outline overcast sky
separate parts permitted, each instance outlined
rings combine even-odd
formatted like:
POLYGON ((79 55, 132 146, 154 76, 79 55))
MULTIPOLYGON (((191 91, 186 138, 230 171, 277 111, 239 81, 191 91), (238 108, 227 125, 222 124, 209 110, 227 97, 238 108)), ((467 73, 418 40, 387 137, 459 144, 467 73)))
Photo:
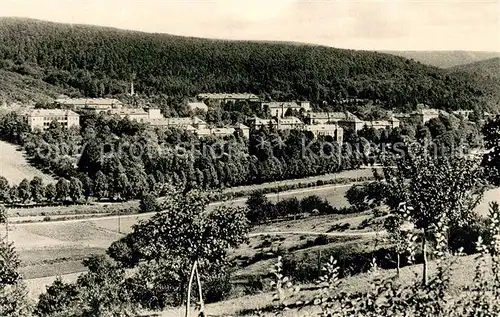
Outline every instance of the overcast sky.
POLYGON ((320 1, 304 0, 107 0, 1 0, 0 15, 34 18, 60 22, 91 24, 145 31, 204 37, 235 39, 296 41, 320 44, 344 48, 375 50, 459 50, 500 51, 500 0, 326 0, 320 1))

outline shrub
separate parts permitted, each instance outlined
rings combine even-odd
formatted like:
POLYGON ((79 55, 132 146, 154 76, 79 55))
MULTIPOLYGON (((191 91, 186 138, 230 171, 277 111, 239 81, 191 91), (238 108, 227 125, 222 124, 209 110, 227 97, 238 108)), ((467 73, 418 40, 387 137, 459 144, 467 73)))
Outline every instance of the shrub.
POLYGON ((324 235, 319 235, 314 241, 314 245, 325 245, 331 242, 328 236, 324 235))
POLYGON ((230 279, 230 273, 225 273, 215 277, 211 279, 203 284, 203 292, 206 303, 212 303, 224 300, 230 295, 232 289, 232 285, 230 279))
POLYGON ((157 200, 156 197, 151 194, 147 194, 141 199, 140 204, 140 212, 143 213, 151 212, 155 212, 159 210, 159 205, 157 200))
POLYGON ((46 292, 40 295, 38 303, 35 310, 35 314, 40 317, 47 317, 54 316, 54 314, 64 311, 68 308, 72 306, 76 300, 78 295, 78 287, 74 284, 70 284, 64 283, 61 278, 57 278, 48 288, 47 286, 46 292))

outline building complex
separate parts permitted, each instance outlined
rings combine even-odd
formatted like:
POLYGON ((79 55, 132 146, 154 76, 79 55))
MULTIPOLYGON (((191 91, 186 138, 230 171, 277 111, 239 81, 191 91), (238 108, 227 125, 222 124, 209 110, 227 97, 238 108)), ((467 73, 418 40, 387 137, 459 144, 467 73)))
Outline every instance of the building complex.
POLYGON ((25 120, 32 130, 44 130, 48 128, 52 122, 56 122, 63 127, 68 129, 74 127, 78 128, 80 125, 80 116, 75 112, 71 110, 59 109, 34 109, 27 111, 24 115, 25 120))
MULTIPOLYGON (((248 119, 248 124, 255 129, 266 127, 278 130, 298 130, 311 132, 315 136, 330 136, 342 143, 344 130, 359 131, 365 127, 379 129, 398 128, 401 121, 410 119, 421 124, 440 116, 449 116, 447 112, 441 110, 425 108, 423 104, 417 105, 420 110, 409 113, 391 113, 389 120, 364 121, 348 111, 340 112, 313 112, 309 101, 261 101, 259 97, 253 94, 245 93, 203 93, 197 95, 198 101, 186 103, 191 111, 208 111, 210 102, 227 102, 244 101, 254 103, 271 117, 266 119, 255 117, 248 119)), ((106 115, 138 121, 155 128, 179 128, 193 133, 199 136, 228 136, 238 132, 248 138, 250 128, 242 123, 229 127, 210 127, 198 116, 165 118, 159 108, 126 108, 118 99, 100 98, 67 98, 54 100, 54 104, 61 109, 33 109, 25 114, 26 121, 32 129, 47 129, 54 120, 66 128, 79 127, 80 123, 80 117, 78 113, 100 113, 106 115)), ((458 110, 451 113, 467 118, 473 112, 468 110, 458 110)))

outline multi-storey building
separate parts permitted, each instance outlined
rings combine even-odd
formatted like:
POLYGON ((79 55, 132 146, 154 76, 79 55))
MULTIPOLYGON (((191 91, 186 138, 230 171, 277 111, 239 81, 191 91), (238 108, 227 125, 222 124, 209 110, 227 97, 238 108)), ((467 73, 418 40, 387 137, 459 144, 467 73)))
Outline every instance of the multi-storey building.
POLYGON ((184 129, 191 127, 194 129, 205 129, 207 125, 205 121, 195 116, 196 117, 177 117, 165 118, 165 117, 152 120, 149 121, 151 125, 161 127, 174 127, 184 129))
POLYGON ((312 125, 304 125, 303 130, 311 132, 315 137, 322 136, 330 136, 339 143, 341 144, 343 141, 343 128, 336 124, 314 124, 312 125))
POLYGON ((277 119, 263 119, 256 117, 253 118, 248 121, 255 127, 253 128, 259 129, 263 127, 270 127, 274 128, 278 130, 300 130, 304 124, 301 120, 296 117, 286 117, 282 118, 278 117, 277 119))
POLYGON ((303 112, 307 112, 311 110, 310 102, 306 101, 278 102, 273 101, 269 102, 261 102, 261 107, 264 111, 269 110, 271 116, 278 118, 283 118, 287 116, 291 116, 294 112, 298 113, 303 112))
POLYGON ((201 101, 214 101, 219 102, 236 101, 259 102, 260 98, 257 96, 253 94, 249 93, 201 93, 197 95, 197 99, 201 101))
POLYGON ((197 136, 202 137, 210 136, 221 137, 230 136, 237 132, 241 132, 244 137, 248 139, 249 137, 249 128, 246 126, 242 124, 237 124, 237 125, 233 127, 217 128, 211 128, 197 129, 193 131, 197 136))
POLYGON ((340 125, 342 128, 347 129, 358 131, 362 129, 364 125, 364 121, 360 120, 357 116, 349 112, 309 112, 304 115, 304 119, 306 124, 329 124, 334 123, 340 125))
POLYGON ((189 109, 189 110, 194 111, 198 110, 200 111, 207 112, 208 110, 208 106, 203 102, 188 102, 187 105, 189 109))
POLYGON ((53 102, 63 108, 68 108, 77 111, 82 111, 95 112, 97 113, 107 111, 111 109, 124 107, 120 101, 116 99, 104 98, 66 98, 64 99, 57 99, 53 102))
POLYGON ((400 122, 397 118, 392 117, 388 120, 366 121, 365 122, 365 126, 376 129, 383 129, 392 128, 392 129, 400 126, 400 122))
POLYGON ((139 122, 143 122, 145 123, 149 121, 149 112, 141 108, 122 108, 120 109, 111 109, 107 111, 107 114, 113 116, 117 116, 123 119, 123 118, 127 118, 130 120, 134 120, 139 122))
POLYGON ((70 110, 58 109, 32 109, 25 114, 25 119, 29 126, 34 130, 38 129, 43 130, 47 129, 50 125, 54 121, 60 124, 63 128, 80 127, 80 116, 76 113, 70 110))
POLYGON ((447 116, 449 115, 446 111, 442 110, 434 109, 421 109, 410 114, 410 117, 420 124, 424 124, 431 120, 432 119, 437 118, 441 115, 443 116, 447 116))

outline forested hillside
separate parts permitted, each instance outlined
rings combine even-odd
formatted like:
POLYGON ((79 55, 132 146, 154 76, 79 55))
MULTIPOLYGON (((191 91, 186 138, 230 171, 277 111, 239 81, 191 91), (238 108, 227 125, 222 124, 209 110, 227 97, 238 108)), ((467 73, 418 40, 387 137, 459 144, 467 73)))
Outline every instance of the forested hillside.
POLYGON ((465 51, 384 51, 382 52, 415 60, 427 65, 443 68, 450 68, 473 63, 498 57, 500 57, 500 52, 465 51))
MULTIPOLYGON (((0 22, 0 65, 4 71, 16 73, 48 83, 52 94, 60 88, 69 93, 92 97, 122 94, 127 91, 128 84, 133 78, 137 90, 141 95, 164 94, 170 96, 189 96, 201 92, 252 92, 271 99, 295 99, 302 98, 318 102, 325 100, 331 103, 347 96, 381 101, 387 107, 411 108, 418 103, 427 103, 439 108, 449 109, 468 108, 496 104, 495 92, 472 81, 462 74, 457 76, 436 68, 391 55, 364 51, 343 50, 317 46, 211 40, 127 31, 98 27, 60 24, 24 19, 2 18, 0 22)), ((0 94, 4 99, 11 100, 8 86, 2 84, 0 94)))
POLYGON ((457 66, 449 69, 451 71, 456 73, 463 72, 483 76, 500 82, 500 57, 490 59, 481 61, 463 65, 457 66))

